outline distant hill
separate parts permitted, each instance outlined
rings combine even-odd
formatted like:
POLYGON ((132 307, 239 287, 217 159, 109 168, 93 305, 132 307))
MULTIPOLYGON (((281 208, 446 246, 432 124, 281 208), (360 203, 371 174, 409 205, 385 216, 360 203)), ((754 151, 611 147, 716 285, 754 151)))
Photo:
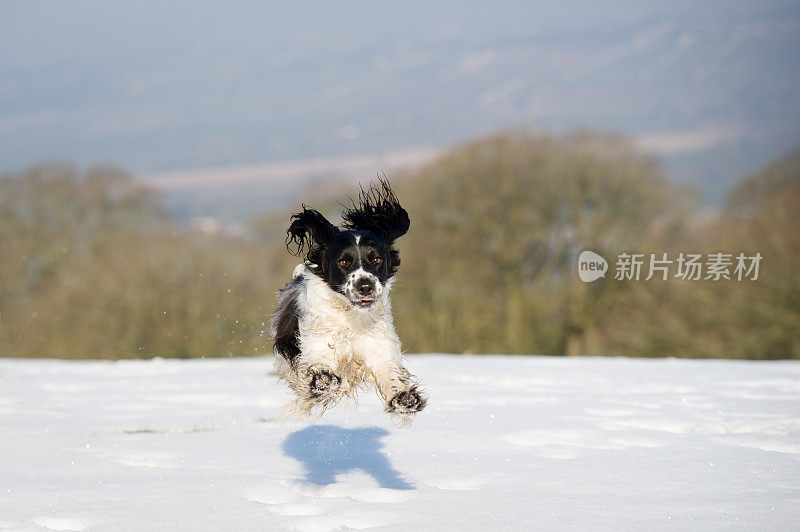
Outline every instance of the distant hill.
MULTIPOLYGON (((4 7, 0 35, 0 170, 19 169, 38 160, 114 163, 142 176, 179 171, 382 154, 453 145, 501 129, 520 126, 559 131, 580 127, 608 130, 639 139, 644 147, 662 157, 671 176, 700 185, 715 202, 731 184, 800 143, 800 7, 796 2, 573 2, 563 6, 547 2, 486 2, 470 1, 379 3, 370 2, 316 3, 312 7, 286 2, 244 2, 230 6, 214 2, 110 4, 105 2, 49 3, 45 13, 37 3, 15 3, 4 7)), ((211 203, 185 201, 180 211, 239 212, 239 204, 265 192, 259 187, 211 195, 211 203)), ((205 196, 199 189, 186 197, 205 196)))

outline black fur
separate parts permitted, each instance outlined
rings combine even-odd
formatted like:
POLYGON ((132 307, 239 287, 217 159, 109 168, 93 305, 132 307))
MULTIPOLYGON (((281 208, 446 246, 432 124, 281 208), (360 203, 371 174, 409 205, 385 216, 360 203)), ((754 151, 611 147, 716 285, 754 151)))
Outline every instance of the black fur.
POLYGON ((324 274, 326 263, 325 249, 340 231, 337 227, 332 224, 318 211, 302 205, 303 211, 292 216, 292 223, 287 230, 286 245, 290 253, 301 255, 307 247, 305 259, 312 271, 319 274, 324 274), (296 250, 292 252, 292 244, 296 245, 296 250))
POLYGON ((328 283, 331 288, 342 293, 344 280, 349 273, 360 267, 373 274, 383 283, 395 275, 400 264, 399 252, 393 247, 395 240, 405 234, 410 226, 409 216, 396 197, 386 179, 380 179, 377 185, 371 184, 366 190, 362 188, 358 200, 344 210, 342 214, 344 231, 333 225, 320 213, 303 205, 303 211, 292 216, 286 239, 287 249, 292 253, 303 256, 309 269, 328 283), (351 259, 350 266, 346 267, 339 266, 341 259, 351 259), (377 256, 382 259, 377 266, 372 259, 377 256))
POLYGON ((295 291, 301 279, 294 279, 283 288, 279 293, 279 303, 276 310, 274 337, 274 348, 279 353, 294 367, 296 357, 300 354, 299 339, 298 311, 295 298, 295 291))
POLYGON ((352 230, 366 230, 375 233, 389 245, 393 244, 396 239, 406 234, 410 226, 410 220, 407 212, 401 205, 385 179, 379 179, 378 185, 371 184, 367 190, 361 189, 358 204, 354 202, 351 207, 346 207, 342 215, 344 228, 352 230))

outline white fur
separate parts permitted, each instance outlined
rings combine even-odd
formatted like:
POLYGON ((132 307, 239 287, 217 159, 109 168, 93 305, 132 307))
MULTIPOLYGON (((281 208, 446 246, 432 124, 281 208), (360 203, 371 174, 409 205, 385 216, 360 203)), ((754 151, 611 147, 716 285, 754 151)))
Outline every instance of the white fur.
MULTIPOLYGON (((414 379, 402 365, 401 344, 393 324, 389 294, 394 278, 390 279, 383 287, 376 277, 376 301, 368 308, 355 307, 348 298, 333 290, 302 263, 295 268, 293 278, 301 277, 295 299, 298 311, 299 341, 300 352, 293 369, 282 355, 276 353, 275 362, 276 373, 294 388, 298 396, 291 409, 309 415, 316 406, 322 410, 339 399, 354 394, 362 383, 372 381, 386 404, 388 412, 390 401, 399 393, 415 387, 414 379), (338 376, 341 381, 336 397, 310 400, 305 393, 308 383, 303 374, 313 369, 324 369, 338 376)), ((355 277, 371 275, 361 269, 351 274, 355 277)))

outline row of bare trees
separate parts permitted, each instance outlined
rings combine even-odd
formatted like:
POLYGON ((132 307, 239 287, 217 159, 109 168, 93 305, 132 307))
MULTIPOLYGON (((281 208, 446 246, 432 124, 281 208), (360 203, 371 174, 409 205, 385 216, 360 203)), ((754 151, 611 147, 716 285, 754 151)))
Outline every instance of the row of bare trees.
MULTIPOLYGON (((403 260, 393 299, 397 325, 409 352, 506 353, 774 358, 800 356, 800 228, 800 150, 737 185, 722 208, 713 210, 699 206, 692 191, 665 179, 654 160, 614 136, 582 132, 559 136, 514 132, 483 139, 456 149, 417 171, 392 177, 397 194, 412 216, 412 230, 399 243, 403 260), (666 254, 674 259, 681 253, 709 254, 719 252, 763 256, 758 280, 684 280, 671 275, 666 279, 615 280, 614 261, 621 253, 666 254), (611 268, 605 278, 585 284, 577 276, 577 258, 582 250, 591 250, 608 259, 611 268)), ((117 170, 99 167, 80 174, 69 166, 39 166, 0 178, 0 356, 119 357, 179 356, 186 357, 264 354, 270 350, 267 327, 276 292, 297 260, 287 254, 282 241, 289 212, 253 219, 247 238, 193 233, 178 228, 163 210, 158 195, 117 170)), ((338 197, 318 197, 315 203, 335 216, 338 201, 353 191, 342 190, 338 197)))
POLYGON ((738 185, 722 208, 711 211, 699 204, 693 191, 665 179, 652 159, 637 152, 629 143, 611 136, 578 132, 561 138, 520 133, 487 138, 456 150, 401 182, 400 195, 408 203, 414 225, 408 238, 401 243, 404 260, 402 275, 394 301, 398 324, 412 351, 483 352, 606 355, 770 358, 800 355, 800 149, 738 185), (675 266, 665 281, 659 275, 646 282, 644 270, 639 280, 614 280, 614 259, 622 253, 677 257, 682 253, 706 256, 719 252, 763 256, 758 280, 688 280, 675 277, 675 266), (606 278, 585 284, 577 276, 577 258, 582 250, 591 250, 608 259, 611 269, 606 278))

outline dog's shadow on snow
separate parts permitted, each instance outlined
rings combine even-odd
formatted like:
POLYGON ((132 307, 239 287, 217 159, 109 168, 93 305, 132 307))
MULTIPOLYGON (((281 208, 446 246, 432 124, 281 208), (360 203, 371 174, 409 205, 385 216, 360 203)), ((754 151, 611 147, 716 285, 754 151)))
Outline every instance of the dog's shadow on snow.
POLYGON ((325 485, 335 483, 337 475, 356 470, 360 470, 372 476, 382 488, 405 490, 414 489, 413 485, 404 480, 391 465, 388 459, 381 451, 383 445, 380 439, 389 434, 385 429, 374 427, 347 429, 331 425, 313 425, 289 435, 281 445, 285 454, 303 463, 306 469, 306 481, 314 484, 325 485))

